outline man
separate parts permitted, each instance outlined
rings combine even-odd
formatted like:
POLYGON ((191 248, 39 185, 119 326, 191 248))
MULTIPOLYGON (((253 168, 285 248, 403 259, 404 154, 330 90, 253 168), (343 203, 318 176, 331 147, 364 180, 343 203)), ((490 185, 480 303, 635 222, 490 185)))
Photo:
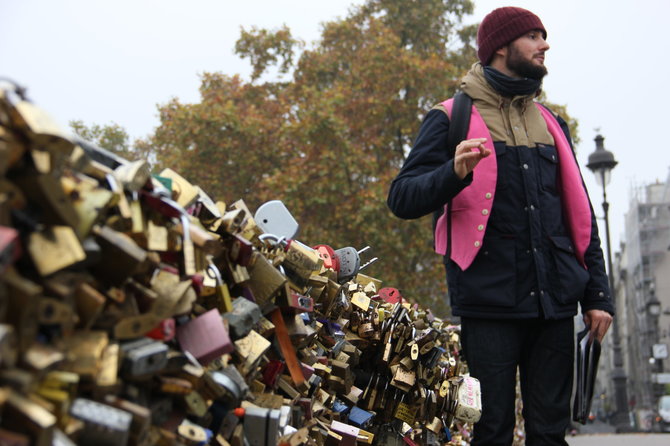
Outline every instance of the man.
POLYGON ((389 191, 388 205, 398 218, 417 218, 448 206, 436 229, 437 251, 444 253, 452 314, 461 317, 463 351, 472 376, 481 380, 483 416, 475 426, 473 445, 511 445, 515 420, 515 388, 517 368, 520 374, 527 445, 567 445, 563 437, 570 421, 570 400, 573 380, 574 336, 573 318, 579 302, 591 335, 602 340, 614 315, 594 214, 573 153, 567 123, 533 101, 547 72, 543 61, 549 48, 546 31, 538 16, 523 8, 507 7, 494 10, 480 24, 477 37, 479 60, 463 78, 460 89, 474 100, 468 136, 456 146, 453 159, 446 146, 450 125, 451 100, 437 106, 427 113, 413 148, 389 191))

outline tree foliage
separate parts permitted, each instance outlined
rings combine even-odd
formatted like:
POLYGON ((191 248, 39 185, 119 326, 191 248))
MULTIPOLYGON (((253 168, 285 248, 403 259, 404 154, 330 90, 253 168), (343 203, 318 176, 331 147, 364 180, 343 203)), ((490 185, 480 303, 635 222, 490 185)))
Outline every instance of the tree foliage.
POLYGON ((131 156, 132 151, 129 142, 129 136, 123 127, 115 123, 107 125, 97 125, 99 124, 86 125, 82 120, 74 120, 69 122, 71 130, 82 138, 91 142, 102 148, 110 151, 120 156, 127 158, 131 156))
POLYGON ((160 167, 169 165, 217 199, 229 203, 242 197, 252 210, 269 199, 281 199, 301 224, 300 240, 311 245, 326 243, 336 248, 369 246, 380 260, 364 272, 385 281, 385 285, 399 288, 404 296, 430 306, 437 314, 447 314, 446 289, 441 258, 433 253, 430 217, 409 221, 398 220, 386 207, 386 198, 390 184, 405 159, 425 113, 437 103, 451 96, 459 80, 476 58, 474 43, 476 26, 462 26, 462 18, 473 11, 472 0, 367 0, 363 5, 352 7, 347 17, 323 24, 319 41, 308 47, 293 37, 286 26, 274 31, 257 29, 243 30, 235 48, 238 55, 249 60, 253 69, 250 82, 222 73, 203 73, 199 103, 186 104, 174 99, 160 107, 160 125, 151 137, 137 145, 155 156, 160 167), (274 68, 276 79, 267 80, 274 68))

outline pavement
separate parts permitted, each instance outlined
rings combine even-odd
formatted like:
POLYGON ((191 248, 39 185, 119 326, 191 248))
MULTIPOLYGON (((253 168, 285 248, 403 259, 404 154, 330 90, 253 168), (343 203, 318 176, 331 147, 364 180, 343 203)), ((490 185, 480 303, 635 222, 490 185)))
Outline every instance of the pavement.
POLYGON ((646 446, 668 446, 670 443, 670 434, 655 434, 649 433, 627 434, 616 434, 600 433, 598 434, 592 434, 578 435, 573 437, 567 436, 566 440, 569 446, 629 446, 633 445, 646 446))
POLYGON ((578 434, 581 435, 602 434, 607 433, 612 434, 616 433, 616 429, 611 425, 599 420, 596 420, 592 422, 585 425, 575 423, 577 427, 578 434))
POLYGON ((656 446, 666 446, 670 445, 670 434, 648 433, 635 433, 617 434, 614 427, 604 422, 596 420, 585 425, 577 424, 579 431, 575 436, 567 435, 566 440, 570 446, 628 446, 633 445, 656 446))

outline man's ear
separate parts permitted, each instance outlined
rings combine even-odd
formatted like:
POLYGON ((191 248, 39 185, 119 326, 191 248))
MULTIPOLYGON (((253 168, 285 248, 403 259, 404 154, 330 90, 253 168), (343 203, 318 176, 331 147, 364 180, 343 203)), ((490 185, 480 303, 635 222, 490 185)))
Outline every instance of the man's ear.
POLYGON ((502 58, 506 58, 508 51, 509 45, 505 45, 494 52, 494 57, 497 56, 501 56, 502 58))

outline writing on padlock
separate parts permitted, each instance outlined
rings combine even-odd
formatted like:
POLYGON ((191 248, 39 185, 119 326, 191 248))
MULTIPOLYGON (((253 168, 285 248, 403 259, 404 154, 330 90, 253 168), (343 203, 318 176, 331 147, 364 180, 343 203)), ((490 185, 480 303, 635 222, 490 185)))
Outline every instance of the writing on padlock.
POLYGON ((341 248, 334 251, 334 255, 338 260, 339 267, 338 276, 338 282, 346 282, 352 279, 362 270, 379 259, 376 257, 372 258, 362 265, 360 255, 371 248, 367 246, 360 250, 350 247, 341 248))

